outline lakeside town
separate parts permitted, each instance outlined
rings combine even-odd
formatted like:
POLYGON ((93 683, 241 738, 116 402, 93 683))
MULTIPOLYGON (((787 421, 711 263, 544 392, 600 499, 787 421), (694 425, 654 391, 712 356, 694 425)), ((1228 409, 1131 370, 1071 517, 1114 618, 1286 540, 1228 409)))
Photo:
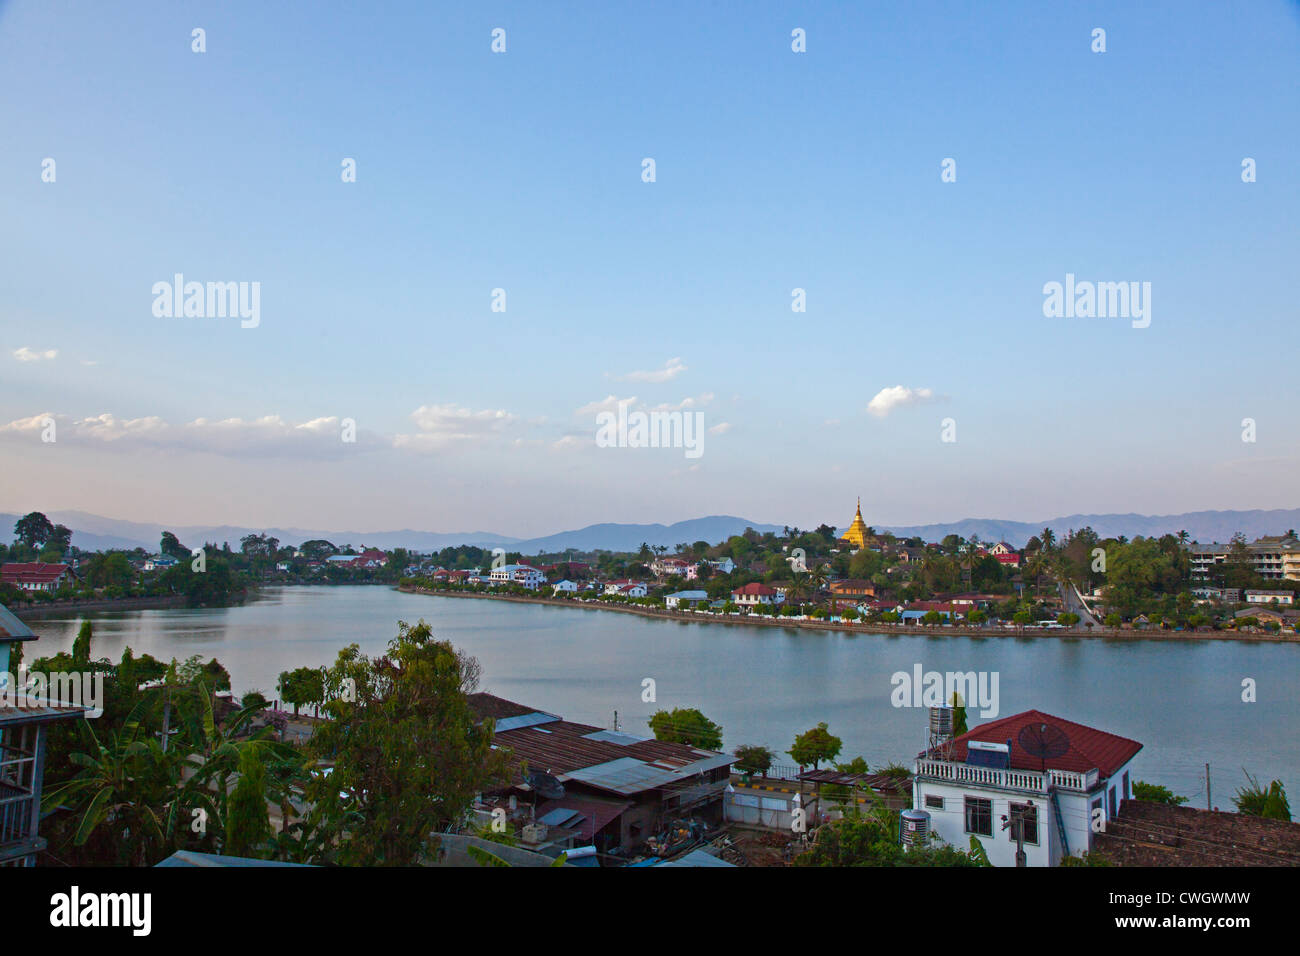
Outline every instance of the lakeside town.
POLYGON ((825 524, 810 532, 787 527, 783 533, 746 531, 721 542, 680 543, 673 548, 643 544, 637 552, 543 553, 534 557, 471 546, 450 547, 434 553, 336 545, 323 539, 288 545, 266 535, 249 534, 234 551, 228 542, 191 548, 166 531, 157 553, 118 550, 83 554, 70 547, 71 532, 35 512, 19 520, 13 545, 0 547, 0 600, 27 613, 71 603, 159 599, 205 605, 240 599, 261 584, 384 583, 440 593, 561 599, 582 603, 757 621, 764 617, 788 625, 947 627, 1113 635, 1135 631, 1184 635, 1292 639, 1300 626, 1300 541, 1294 529, 1248 541, 1240 533, 1224 544, 1192 542, 1185 533, 1154 538, 1101 538, 1089 528, 1069 531, 1059 540, 1049 527, 1021 547, 953 535, 932 542, 877 532, 863 520, 860 504, 844 532, 825 524))
POLYGON ((43 613, 164 601, 191 608, 244 601, 261 586, 298 584, 379 585, 435 595, 559 603, 713 622, 851 628, 878 634, 896 628, 1077 636, 1089 633, 1287 641, 1295 638, 1300 549, 1295 533, 1204 546, 1180 536, 1101 539, 1086 528, 1057 537, 1047 528, 1022 547, 951 536, 935 543, 878 533, 863 520, 860 503, 848 528, 796 529, 618 553, 520 555, 462 545, 427 554, 310 541, 288 546, 264 535, 192 548, 165 533, 157 551, 76 552, 67 529, 34 512, 19 520, 0 566, 0 674, 12 675, 0 700, 0 773, 10 788, 1 802, 0 863, 200 866, 405 864, 491 866, 998 866, 1297 865, 1300 837, 1283 784, 1268 772, 1206 808, 1132 771, 1142 741, 1053 712, 1053 703, 978 723, 982 674, 915 675, 918 750, 872 766, 848 752, 828 722, 790 729, 787 749, 744 743, 728 752, 706 705, 657 710, 646 727, 601 727, 479 690, 480 664, 424 624, 400 624, 386 654, 371 658, 351 644, 330 667, 287 669, 272 690, 239 689, 217 659, 162 660, 127 649, 117 663, 95 655, 94 622, 84 618, 72 650, 40 657, 36 643, 43 613))

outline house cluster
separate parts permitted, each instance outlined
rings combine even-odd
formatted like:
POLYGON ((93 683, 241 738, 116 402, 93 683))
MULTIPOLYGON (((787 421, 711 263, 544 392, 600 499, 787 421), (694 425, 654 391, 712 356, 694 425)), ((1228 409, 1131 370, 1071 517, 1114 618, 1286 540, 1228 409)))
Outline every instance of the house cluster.
POLYGON ((387 553, 379 549, 369 548, 356 555, 341 554, 329 556, 324 562, 314 561, 308 562, 308 567, 319 567, 325 564, 332 566, 358 570, 377 570, 384 567, 388 563, 389 557, 387 553))
POLYGON ((618 858, 663 848, 677 825, 689 832, 696 827, 713 827, 721 822, 734 756, 567 720, 560 716, 485 693, 475 693, 469 699, 476 716, 494 721, 494 747, 510 750, 510 776, 502 786, 481 796, 476 808, 484 822, 503 819, 525 849, 552 856, 565 852, 570 861, 595 857, 618 858))
MULTIPOLYGON (((510 751, 510 771, 504 783, 478 797, 474 812, 481 826, 505 827, 521 850, 579 865, 729 865, 704 851, 728 823, 789 835, 796 812, 814 826, 843 818, 846 799, 869 790, 901 814, 899 838, 905 848, 943 844, 965 850, 975 838, 993 866, 1055 867, 1070 857, 1093 852, 1120 859, 1144 845, 1140 822, 1147 806, 1134 800, 1134 762, 1142 747, 1139 741, 1033 709, 994 720, 954 737, 952 707, 930 707, 924 712, 929 742, 915 755, 910 776, 786 768, 785 776, 769 778, 736 768, 736 756, 622 731, 598 727, 483 692, 469 698, 477 718, 494 721, 494 745, 510 751)), ((1242 830, 1241 816, 1180 808, 1180 826, 1212 840, 1215 832, 1242 830)), ((1295 833, 1286 837, 1300 850, 1295 833)))

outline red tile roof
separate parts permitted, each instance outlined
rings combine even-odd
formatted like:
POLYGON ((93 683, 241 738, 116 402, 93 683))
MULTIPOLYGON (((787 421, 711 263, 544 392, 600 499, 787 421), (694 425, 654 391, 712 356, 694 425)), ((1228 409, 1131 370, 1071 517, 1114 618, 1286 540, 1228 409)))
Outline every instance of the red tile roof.
POLYGON ((1104 777, 1109 777, 1142 749, 1142 743, 1035 710, 1031 710, 984 723, 952 741, 952 760, 965 763, 969 741, 1004 744, 1009 739, 1011 743, 1011 768, 1037 771, 1043 768, 1043 760, 1025 752, 1019 741, 1019 733, 1027 726, 1044 723, 1053 725, 1065 732, 1069 740, 1069 749, 1063 756, 1046 759, 1047 768, 1084 773, 1096 767, 1104 777))
POLYGON ((777 591, 758 582, 753 582, 730 592, 734 595, 776 596, 777 591))
POLYGON ((40 584, 53 582, 69 571, 69 565, 65 564, 22 563, 10 562, 0 567, 0 583, 17 583, 40 584))

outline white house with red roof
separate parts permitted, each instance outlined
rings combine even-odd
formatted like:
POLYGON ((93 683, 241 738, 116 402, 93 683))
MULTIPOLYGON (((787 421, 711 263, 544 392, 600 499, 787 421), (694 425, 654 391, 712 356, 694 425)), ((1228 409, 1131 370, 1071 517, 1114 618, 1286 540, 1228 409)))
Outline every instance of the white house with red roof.
POLYGON ((54 591, 72 578, 70 566, 64 563, 16 562, 9 562, 0 567, 0 583, 10 584, 27 591, 54 591))
POLYGON ((657 577, 685 576, 692 563, 679 557, 660 557, 656 558, 651 564, 650 569, 657 577))
POLYGON ((1092 848, 1094 838, 1118 812, 1121 801, 1132 796, 1131 762, 1143 746, 1136 741, 1038 711, 1032 710, 988 722, 917 755, 913 788, 913 810, 927 812, 930 832, 955 848, 967 850, 972 836, 977 837, 994 866, 1016 866, 1016 832, 1023 822, 1023 846, 1028 866, 1057 866, 1065 855, 1077 855, 1092 848))
POLYGON ((731 591, 731 600, 736 604, 742 607, 752 607, 783 603, 783 594, 775 589, 757 582, 753 582, 731 591))

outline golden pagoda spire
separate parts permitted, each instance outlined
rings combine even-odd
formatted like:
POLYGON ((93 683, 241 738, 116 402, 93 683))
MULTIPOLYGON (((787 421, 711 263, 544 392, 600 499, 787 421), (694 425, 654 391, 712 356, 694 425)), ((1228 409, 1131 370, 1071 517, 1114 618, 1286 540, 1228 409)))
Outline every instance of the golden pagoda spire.
POLYGON ((867 545, 868 529, 861 515, 860 495, 858 496, 855 516, 849 528, 841 538, 841 542, 855 549, 861 549, 867 545))

